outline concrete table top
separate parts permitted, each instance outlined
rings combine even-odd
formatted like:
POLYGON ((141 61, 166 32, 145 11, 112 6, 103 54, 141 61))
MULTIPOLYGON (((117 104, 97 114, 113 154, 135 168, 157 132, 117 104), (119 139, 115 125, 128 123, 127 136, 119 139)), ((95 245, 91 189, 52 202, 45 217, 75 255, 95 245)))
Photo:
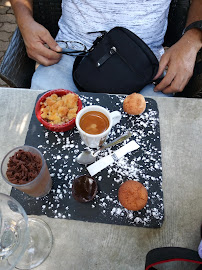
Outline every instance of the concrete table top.
MULTIPOLYGON (((154 98, 157 102, 159 110, 161 139, 163 174, 163 183, 165 214, 165 219, 162 227, 158 229, 139 228, 135 227, 83 222, 72 220, 53 219, 42 216, 38 217, 45 221, 50 225, 54 238, 54 242, 52 250, 46 261, 41 265, 34 269, 39 270, 43 270, 47 269, 52 270, 58 269, 63 270, 92 270, 96 269, 101 270, 140 270, 144 269, 146 255, 148 251, 154 248, 166 246, 176 246, 188 248, 196 250, 200 241, 200 226, 202 222, 202 112, 202 100, 198 99, 166 98, 154 98)), ((37 90, 6 88, 0 88, 0 124, 1 128, 0 139, 0 158, 1 162, 6 153, 13 148, 24 144, 26 134, 31 116, 33 111, 36 98, 41 91, 37 90)), ((170 263, 165 266, 158 269, 176 269, 180 270, 191 269, 185 262, 180 264, 170 263)), ((0 192, 9 194, 10 188, 3 180, 0 175, 0 192)), ((193 270, 197 267, 193 266, 193 270)))

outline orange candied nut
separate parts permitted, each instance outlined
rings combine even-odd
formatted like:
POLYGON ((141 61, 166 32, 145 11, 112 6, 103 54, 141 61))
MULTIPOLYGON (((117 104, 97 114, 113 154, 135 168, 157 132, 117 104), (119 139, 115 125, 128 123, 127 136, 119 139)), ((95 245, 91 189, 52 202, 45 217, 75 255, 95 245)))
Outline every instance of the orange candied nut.
POLYGON ((76 117, 76 115, 78 108, 78 95, 69 93, 68 94, 61 96, 61 97, 56 94, 52 94, 49 98, 48 96, 45 101, 40 103, 41 107, 41 110, 40 108, 41 113, 41 117, 48 122, 49 122, 54 125, 55 124, 63 124, 71 120, 76 117))

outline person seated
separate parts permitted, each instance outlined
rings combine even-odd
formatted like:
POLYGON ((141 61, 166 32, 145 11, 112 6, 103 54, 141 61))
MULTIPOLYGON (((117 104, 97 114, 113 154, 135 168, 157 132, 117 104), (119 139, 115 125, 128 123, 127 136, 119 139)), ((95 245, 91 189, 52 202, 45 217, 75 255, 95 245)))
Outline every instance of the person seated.
MULTIPOLYGON (((69 1, 65 0, 62 1, 62 15, 59 21, 59 31, 55 41, 48 30, 36 22, 33 18, 33 8, 31 0, 10 0, 16 19, 16 20, 24 40, 28 56, 40 64, 33 75, 31 88, 48 90, 59 88, 63 88, 78 92, 72 77, 72 70, 75 56, 65 55, 60 54, 63 43, 56 42, 57 40, 70 41, 78 41, 90 48, 99 33, 90 34, 86 33, 104 30, 108 31, 116 26, 121 26, 129 29, 141 38, 151 49, 159 60, 159 69, 154 79, 160 78, 166 69, 166 73, 160 83, 155 86, 151 84, 143 88, 140 93, 146 96, 173 96, 173 94, 182 91, 192 76, 197 54, 202 46, 202 29, 194 27, 184 33, 179 41, 164 52, 163 46, 164 36, 166 32, 168 20, 168 14, 171 0, 156 0, 142 1, 136 0, 132 1, 96 0, 90 2, 78 0, 69 1)), ((186 27, 196 21, 202 20, 202 4, 201 0, 192 0, 189 10, 186 27)))

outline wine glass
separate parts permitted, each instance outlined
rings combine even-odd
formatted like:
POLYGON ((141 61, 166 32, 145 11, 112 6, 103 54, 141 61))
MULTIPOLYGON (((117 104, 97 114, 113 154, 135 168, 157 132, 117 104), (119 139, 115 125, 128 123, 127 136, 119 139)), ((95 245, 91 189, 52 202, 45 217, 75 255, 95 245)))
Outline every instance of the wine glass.
POLYGON ((53 238, 52 233, 47 223, 37 218, 28 218, 22 206, 13 198, 7 195, 0 193, 0 270, 9 270, 15 267, 19 269, 31 269, 36 267, 42 263, 47 258, 51 251, 53 242, 53 238))
POLYGON ((50 253, 52 248, 53 242, 53 238, 51 230, 47 223, 46 224, 43 220, 36 218, 28 218, 29 238, 28 245, 22 257, 19 261, 15 267, 18 269, 24 270, 28 269, 32 269, 38 266, 44 262, 50 253))
POLYGON ((29 237, 28 224, 28 219, 26 214, 24 210, 20 204, 15 200, 11 197, 4 194, 0 193, 0 270, 9 270, 14 268, 21 258, 24 253, 26 248, 28 244, 29 237))

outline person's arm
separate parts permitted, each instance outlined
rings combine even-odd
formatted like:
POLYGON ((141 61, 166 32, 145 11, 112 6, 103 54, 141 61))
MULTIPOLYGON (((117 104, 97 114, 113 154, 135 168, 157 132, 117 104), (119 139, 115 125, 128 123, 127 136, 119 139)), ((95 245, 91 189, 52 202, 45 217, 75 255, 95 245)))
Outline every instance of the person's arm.
POLYGON ((33 5, 32 0, 10 0, 16 19, 18 25, 25 43, 26 48, 28 56, 36 61, 40 64, 42 64, 46 66, 54 64, 58 62, 61 58, 61 54, 56 53, 62 50, 57 44, 46 28, 36 22, 33 18, 33 5), (45 48, 44 44, 48 44, 49 48, 45 48))
MULTIPOLYGON (((166 94, 171 93, 181 92, 184 88, 193 74, 193 71, 198 51, 202 48, 202 31, 198 29, 190 29, 182 36, 180 40, 168 49, 162 57, 159 64, 159 69, 157 74, 154 79, 156 79, 161 76, 167 66, 167 72, 165 76, 161 82, 155 87, 154 91, 161 91, 166 94)), ((186 26, 187 26, 193 22, 200 20, 202 20, 202 0, 193 0, 189 10, 186 26)))

